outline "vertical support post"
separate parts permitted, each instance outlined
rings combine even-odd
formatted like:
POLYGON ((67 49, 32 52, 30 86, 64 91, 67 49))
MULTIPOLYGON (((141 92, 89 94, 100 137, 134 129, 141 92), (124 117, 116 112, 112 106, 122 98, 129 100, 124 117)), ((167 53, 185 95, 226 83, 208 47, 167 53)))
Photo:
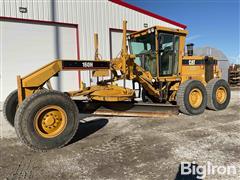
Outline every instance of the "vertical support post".
POLYGON ((124 89, 126 86, 126 61, 127 57, 126 57, 128 53, 127 52, 127 44, 126 40, 127 30, 127 22, 125 19, 123 22, 123 32, 122 47, 122 56, 123 72, 123 77, 124 75, 123 79, 124 83, 124 89))
POLYGON ((93 59, 98 60, 99 60, 98 53, 98 45, 99 47, 98 38, 98 34, 96 33, 94 33, 94 42, 95 54, 95 58, 93 59))
POLYGON ((126 40, 127 26, 127 22, 125 19, 123 22, 123 32, 122 47, 122 51, 124 55, 127 53, 126 44, 126 40))
MULTIPOLYGON (((98 34, 96 33, 94 33, 94 41, 95 55, 94 60, 97 61, 99 60, 99 54, 98 49, 99 45, 98 38, 98 34)), ((99 77, 97 77, 97 84, 99 81, 99 77)))
POLYGON ((158 32, 159 31, 155 30, 155 41, 156 45, 155 43, 156 51, 155 50, 156 55, 156 64, 157 68, 156 66, 157 72, 157 77, 159 77, 160 76, 159 71, 160 71, 159 66, 159 62, 160 64, 159 59, 160 61, 159 52, 159 41, 158 32))
POLYGON ((21 104, 23 100, 22 84, 21 78, 18 74, 17 78, 17 82, 18 92, 18 104, 21 104))
POLYGON ((181 76, 182 72, 182 59, 184 55, 185 38, 187 37, 184 36, 180 36, 179 39, 179 56, 178 71, 178 76, 181 76))

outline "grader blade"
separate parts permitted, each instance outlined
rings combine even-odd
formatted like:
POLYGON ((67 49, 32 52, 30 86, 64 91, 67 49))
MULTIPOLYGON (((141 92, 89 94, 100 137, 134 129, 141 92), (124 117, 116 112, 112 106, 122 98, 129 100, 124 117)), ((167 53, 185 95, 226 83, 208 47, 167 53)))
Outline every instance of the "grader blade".
POLYGON ((76 102, 79 108, 80 113, 85 113, 102 116, 113 116, 134 117, 151 117, 155 118, 162 117, 168 117, 174 115, 178 115, 179 113, 178 106, 171 105, 167 104, 154 104, 146 103, 138 102, 140 103, 126 102, 101 102, 95 103, 97 102, 91 102, 93 103, 78 101, 80 102, 76 102))
POLYGON ((93 114, 97 115, 112 116, 116 116, 135 117, 151 117, 155 118, 162 117, 168 117, 173 115, 177 115, 179 113, 178 111, 178 107, 176 106, 168 105, 164 105, 146 104, 134 104, 130 109, 123 111, 115 109, 110 108, 102 107, 96 110, 93 114))

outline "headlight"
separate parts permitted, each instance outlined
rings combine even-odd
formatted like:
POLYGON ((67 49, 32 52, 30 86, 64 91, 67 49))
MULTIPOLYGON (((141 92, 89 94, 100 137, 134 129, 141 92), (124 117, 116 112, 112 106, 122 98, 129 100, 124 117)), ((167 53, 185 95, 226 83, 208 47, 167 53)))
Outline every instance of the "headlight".
POLYGON ((153 28, 151 28, 151 32, 154 32, 156 30, 153 28))
POLYGON ((131 39, 130 35, 127 35, 127 39, 130 40, 131 39))
POLYGON ((151 33, 151 29, 148 29, 148 33, 151 33))

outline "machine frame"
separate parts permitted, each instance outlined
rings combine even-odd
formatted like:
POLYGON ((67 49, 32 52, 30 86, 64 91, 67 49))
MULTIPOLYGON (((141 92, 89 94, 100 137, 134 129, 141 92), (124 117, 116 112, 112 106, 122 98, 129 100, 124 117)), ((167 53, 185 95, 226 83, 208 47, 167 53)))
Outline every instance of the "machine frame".
MULTIPOLYGON (((7 121, 14 126, 18 136, 23 143, 32 149, 39 151, 45 151, 51 149, 62 147, 71 140, 78 128, 79 120, 79 113, 88 113, 96 115, 157 117, 176 114, 180 111, 185 114, 192 115, 197 115, 203 113, 206 107, 215 111, 225 109, 228 105, 231 97, 229 85, 225 80, 221 79, 221 72, 217 66, 217 62, 213 57, 203 56, 193 56, 193 51, 188 49, 188 55, 185 55, 185 39, 189 31, 156 26, 132 33, 128 36, 129 41, 139 37, 154 33, 155 52, 156 58, 156 74, 152 73, 141 64, 140 65, 135 62, 137 57, 142 61, 151 61, 144 55, 151 54, 145 51, 139 54, 132 54, 128 52, 127 42, 127 22, 123 21, 123 32, 122 47, 120 56, 110 60, 101 60, 98 50, 98 37, 96 33, 94 36, 94 43, 95 51, 94 60, 56 60, 48 64, 24 77, 17 76, 17 83, 18 89, 9 94, 3 106, 3 113, 7 121), (97 77, 97 84, 82 88, 78 90, 67 92, 54 91, 51 85, 51 78, 58 75, 60 71, 71 71, 73 70, 78 71, 91 70, 94 77, 97 77), (159 34, 164 32, 173 34, 179 37, 179 43, 178 52, 174 51, 174 46, 173 44, 172 55, 167 47, 166 50, 159 47, 162 42, 159 34), (126 88, 126 80, 131 80, 135 83, 138 82, 142 91, 142 102, 136 101, 135 89, 126 88), (162 74, 166 73, 161 68, 164 62, 173 65, 177 59, 177 69, 175 74, 169 75, 160 75, 160 68, 162 74), (124 85, 119 87, 116 82, 123 79, 124 85), (86 97, 79 101, 74 101, 74 97, 86 97), (104 79, 100 80, 102 76, 109 77, 104 79)), ((171 66, 172 73, 175 67, 171 66)))

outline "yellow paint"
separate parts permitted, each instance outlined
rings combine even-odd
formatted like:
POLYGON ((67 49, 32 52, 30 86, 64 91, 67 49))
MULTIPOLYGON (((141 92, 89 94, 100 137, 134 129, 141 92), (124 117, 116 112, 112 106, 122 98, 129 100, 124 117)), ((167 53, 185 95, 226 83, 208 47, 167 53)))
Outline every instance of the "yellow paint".
POLYGON ((103 77, 110 76, 110 70, 93 70, 92 72, 92 76, 95 77, 103 77))
MULTIPOLYGON (((95 55, 94 59, 95 61, 99 61, 101 60, 100 58, 99 49, 98 45, 99 47, 98 35, 96 32, 94 35, 94 41, 95 55)), ((108 70, 93 70, 92 72, 92 76, 95 77, 105 77, 110 75, 110 71, 108 70)))
POLYGON ((202 93, 198 88, 194 88, 194 90, 193 88, 189 94, 189 99, 188 97, 190 105, 194 108, 196 108, 200 107, 201 103, 202 103, 203 97, 202 93))
POLYGON ((170 28, 161 26, 155 26, 145 29, 135 32, 131 33, 130 36, 133 37, 137 37, 148 34, 148 30, 153 28, 159 31, 161 31, 173 33, 185 36, 189 33, 187 32, 189 31, 185 30, 170 28))
POLYGON ((67 117, 66 113, 61 107, 53 105, 50 105, 43 108, 37 112, 34 118, 34 128, 37 133, 44 138, 53 138, 61 134, 64 130, 67 124, 67 117))
MULTIPOLYGON (((156 52, 159 52, 158 41, 158 31, 167 32, 179 35, 179 41, 178 62, 177 73, 171 76, 159 76, 159 53, 156 54, 157 63, 157 77, 153 77, 150 72, 137 65, 134 61, 136 56, 128 53, 126 38, 127 26, 127 22, 123 20, 123 32, 122 47, 120 57, 111 60, 111 66, 109 70, 93 70, 93 77, 109 76, 111 71, 113 77, 107 80, 101 81, 96 85, 85 88, 83 88, 81 81, 81 89, 77 91, 67 92, 71 96, 88 96, 91 100, 108 101, 121 101, 133 99, 135 96, 134 90, 114 85, 117 80, 127 79, 139 82, 149 94, 159 99, 162 90, 169 89, 168 100, 171 101, 176 101, 176 93, 181 83, 187 80, 192 79, 201 81, 204 85, 208 84, 205 80, 205 65, 183 65, 182 60, 192 60, 196 61, 203 60, 205 56, 184 56, 184 51, 185 41, 188 31, 186 30, 175 29, 158 26, 156 26, 130 34, 131 38, 142 36, 148 34, 149 29, 155 28, 155 38, 156 52), (165 83, 164 87, 160 88, 154 85, 155 82, 165 83), (120 75, 116 72, 120 71, 120 75)), ((27 76, 22 78, 18 77, 18 86, 19 104, 26 98, 42 88, 43 85, 54 75, 62 70, 62 60, 57 60, 35 71, 27 76)), ((193 106, 197 107, 202 99, 202 94, 195 89, 191 94, 191 102, 193 106)), ((100 61, 100 57, 98 45, 98 35, 94 34, 94 44, 95 52, 94 61, 100 61)), ((214 77, 220 77, 221 73, 218 66, 214 65, 214 69, 213 71, 214 77)), ((223 94, 223 90, 219 90, 219 94, 223 94)))
POLYGON ((222 104, 226 101, 227 97, 227 92, 225 88, 226 87, 220 86, 216 91, 216 99, 219 104, 222 104))
POLYGON ((22 78, 22 86, 25 87, 38 87, 48 80, 49 79, 54 75, 62 70, 62 64, 60 60, 57 60, 50 63, 41 68, 26 76, 22 78))

